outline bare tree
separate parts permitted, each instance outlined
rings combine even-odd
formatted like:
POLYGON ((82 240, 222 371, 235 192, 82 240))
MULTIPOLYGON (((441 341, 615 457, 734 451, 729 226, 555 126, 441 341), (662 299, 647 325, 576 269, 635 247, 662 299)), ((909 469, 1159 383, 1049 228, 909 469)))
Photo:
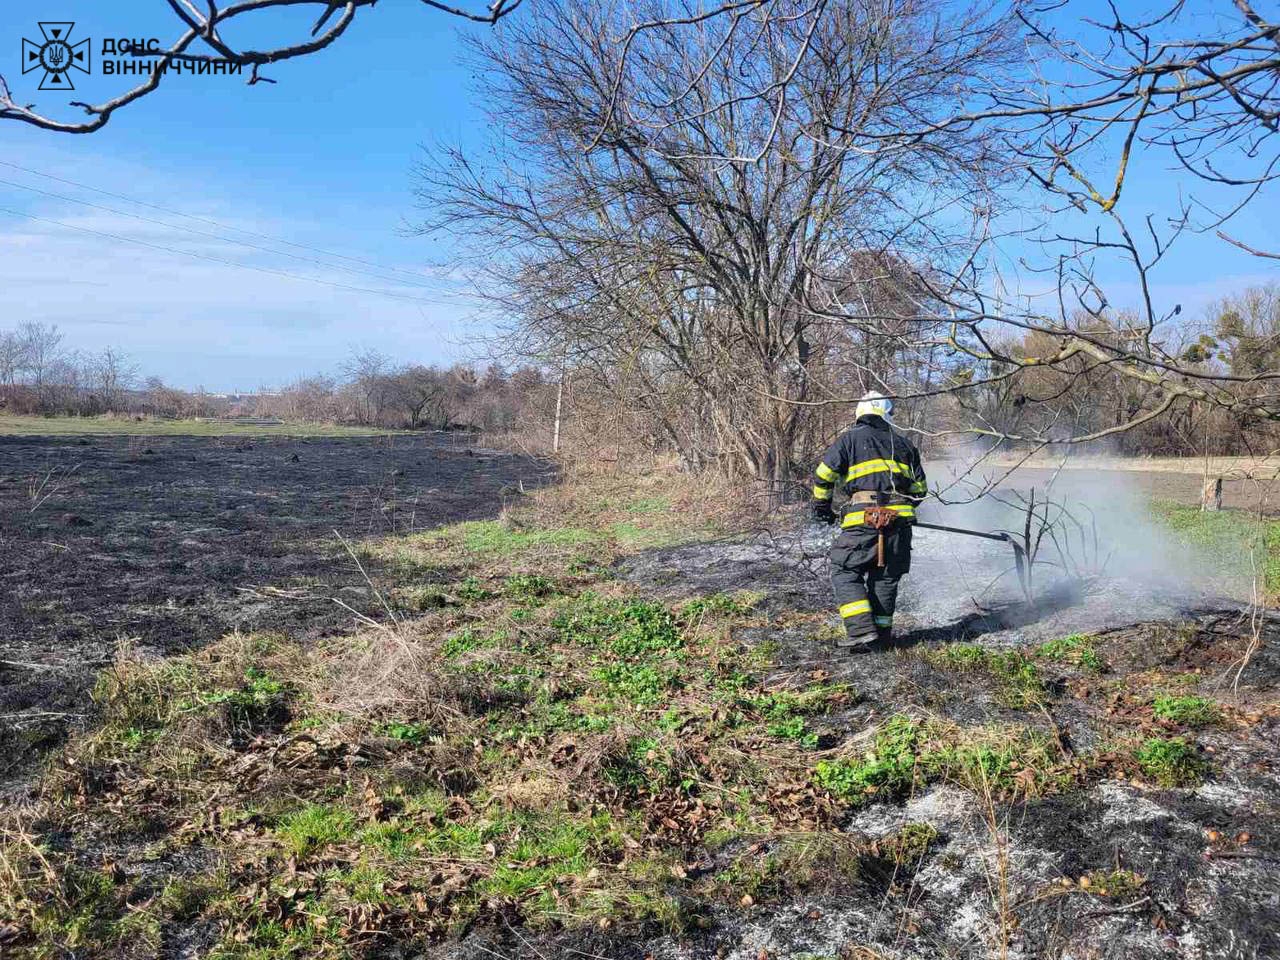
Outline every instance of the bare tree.
POLYGON ((15 386, 29 362, 29 343, 20 331, 2 331, 0 335, 0 385, 11 388, 15 386))
POLYGON ((394 406, 405 415, 410 429, 418 429, 426 425, 432 425, 438 428, 446 427, 451 420, 447 376, 440 371, 418 364, 402 368, 390 377, 390 393, 394 406))
POLYGON ((341 369, 356 392, 359 400, 357 416, 362 424, 377 424, 385 400, 388 386, 386 376, 390 363, 388 358, 372 348, 362 348, 341 365, 341 369))
MULTIPOLYGON (((158 90, 167 72, 178 64, 215 64, 250 69, 248 84, 277 82, 261 74, 262 67, 317 53, 338 40, 354 22, 358 10, 373 8, 377 0, 236 0, 220 4, 217 0, 168 0, 176 19, 175 26, 182 31, 177 40, 163 50, 129 47, 120 53, 148 60, 150 68, 146 79, 122 94, 96 105, 74 100, 68 105, 82 109, 90 119, 78 122, 64 122, 36 109, 35 105, 16 102, 4 77, 0 74, 0 120, 16 120, 50 131, 66 133, 91 133, 103 127, 115 112, 158 90), (268 9, 305 5, 321 9, 308 38, 262 51, 241 47, 223 33, 230 26, 233 34, 247 25, 241 21, 254 19, 252 15, 268 9)), ((419 0, 425 6, 456 18, 493 25, 516 9, 523 0, 492 0, 486 8, 475 11, 434 0, 419 0)))
MULTIPOLYGON (((915 149, 941 135, 986 133, 1028 187, 1001 191, 1000 203, 973 213, 985 222, 966 258, 922 257, 918 237, 902 236, 878 251, 912 266, 924 297, 909 289, 894 312, 874 317, 860 305, 821 300, 842 287, 837 268, 820 269, 828 282, 811 286, 805 308, 834 326, 844 320, 932 371, 922 384, 897 383, 898 396, 930 399, 930 408, 954 411, 953 429, 998 440, 1085 442, 1187 417, 1194 408, 1209 408, 1228 418, 1274 420, 1280 413, 1276 366, 1243 374, 1182 356, 1181 305, 1162 301, 1152 275, 1175 242, 1190 232, 1208 232, 1265 261, 1280 259, 1280 253, 1231 234, 1228 220, 1259 199, 1280 174, 1280 23, 1247 0, 1223 0, 1195 6, 1171 0, 1165 7, 1143 17, 1118 4, 1100 21, 1092 4, 1009 5, 1025 45, 1021 71, 994 69, 956 81, 956 99, 912 97, 903 102, 893 124, 853 126, 838 119, 822 132, 826 141, 863 154, 915 149), (1126 378, 1124 413, 1116 422, 1089 426, 1061 405, 1032 415, 1053 378, 1082 383, 1126 378), (1186 189, 1166 202, 1175 212, 1126 211, 1125 186, 1139 157, 1172 163, 1183 172, 1186 189), (1027 276, 1048 281, 1046 298, 1023 297, 1028 282, 992 269, 1010 240, 1016 243, 1027 276), (1121 268, 1140 294, 1132 310, 1118 310, 1097 276, 1121 268), (1022 223, 1011 229, 1000 221, 1001 205, 1016 210, 1022 223), (939 319, 950 327, 945 337, 932 334, 939 319)), ((728 170, 767 158, 785 137, 788 104, 802 98, 806 78, 826 67, 820 42, 786 47, 787 70, 762 73, 743 66, 743 37, 774 49, 783 25, 817 38, 844 13, 839 3, 726 2, 696 9, 653 4, 613 27, 620 55, 605 90, 606 108, 586 146, 606 147, 616 126, 629 120, 637 141, 670 162, 720 159, 728 170), (697 77, 729 75, 733 81, 716 90, 694 83, 660 89, 655 97, 635 82, 633 60, 651 70, 650 49, 663 49, 697 77), (692 152, 682 148, 711 118, 730 108, 742 114, 761 108, 778 122, 740 126, 736 138, 692 152)), ((766 385, 775 401, 820 409, 847 407, 851 394, 806 399, 766 385)), ((907 47, 889 42, 886 63, 893 69, 918 62, 907 47)))
POLYGON ((125 392, 132 388, 139 372, 135 363, 112 347, 107 347, 90 359, 87 365, 87 379, 89 388, 96 392, 98 401, 104 410, 112 410, 121 408, 125 392))
POLYGON ((42 398, 49 388, 53 372, 63 358, 62 348, 63 336, 54 323, 47 324, 35 321, 28 321, 20 326, 18 334, 25 346, 25 363, 23 368, 31 385, 42 398))
POLYGON ((472 44, 495 128, 508 134, 501 164, 457 149, 434 154, 422 165, 420 195, 428 213, 422 229, 451 231, 475 252, 474 265, 500 309, 519 318, 513 343, 526 355, 568 365, 612 390, 619 413, 639 405, 693 466, 716 463, 779 486, 789 479, 806 419, 795 404, 811 397, 814 371, 832 325, 806 305, 813 298, 840 304, 880 282, 887 246, 915 242, 944 262, 972 224, 953 214, 987 198, 999 163, 983 136, 958 131, 915 145, 879 146, 879 136, 926 103, 943 114, 977 76, 1003 70, 1011 53, 1000 19, 956 6, 945 21, 919 0, 823 3, 827 15, 772 16, 765 28, 718 35, 700 29, 688 5, 680 24, 638 34, 625 51, 609 39, 624 31, 632 9, 574 2, 533 10, 498 35, 472 44), (787 87, 782 99, 734 99, 733 90, 773 82, 787 87), (739 146, 766 137, 760 156, 740 156, 739 146), (688 102, 707 105, 690 118, 688 102), (703 57, 714 44, 723 56, 703 57))

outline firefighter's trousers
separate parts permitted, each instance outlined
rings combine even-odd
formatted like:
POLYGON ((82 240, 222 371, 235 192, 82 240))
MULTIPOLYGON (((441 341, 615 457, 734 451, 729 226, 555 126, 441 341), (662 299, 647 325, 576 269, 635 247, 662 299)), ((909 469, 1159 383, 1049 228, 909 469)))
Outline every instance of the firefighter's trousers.
POLYGON ((832 586, 842 620, 850 638, 861 638, 876 632, 886 633, 891 630, 900 579, 909 571, 912 533, 910 522, 899 521, 885 531, 885 566, 877 565, 877 531, 870 527, 861 525, 843 529, 835 541, 830 552, 832 586))

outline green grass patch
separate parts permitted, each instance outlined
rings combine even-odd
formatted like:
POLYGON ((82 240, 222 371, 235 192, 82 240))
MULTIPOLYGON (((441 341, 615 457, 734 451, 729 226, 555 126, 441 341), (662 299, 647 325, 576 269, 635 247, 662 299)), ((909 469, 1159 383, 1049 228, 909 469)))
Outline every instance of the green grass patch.
POLYGON ((833 890, 847 889, 859 876, 865 849, 855 837, 840 833, 799 831, 785 834, 766 844, 753 844, 710 880, 707 886, 712 894, 736 904, 748 905, 761 902, 776 902, 799 891, 820 889, 833 890))
POLYGON ((391 739, 414 745, 420 745, 426 743, 436 734, 436 730, 429 724, 415 722, 397 721, 388 721, 379 725, 378 732, 391 739))
POLYGON ((695 598, 684 603, 679 609, 679 617, 686 621, 698 620, 708 616, 741 617, 750 615, 754 608, 763 600, 765 595, 758 591, 743 590, 730 593, 721 593, 695 598))
POLYGON ((1261 518, 1248 512, 1236 510, 1201 512, 1198 507, 1184 505, 1169 501, 1157 500, 1152 503, 1152 514, 1180 540, 1196 549, 1197 556, 1212 558, 1240 577, 1251 577, 1255 564, 1261 575, 1266 596, 1273 599, 1280 595, 1280 520, 1261 518))
POLYGON ((1062 769, 1060 753, 1048 734, 1022 727, 958 727, 896 715, 877 730, 870 749, 861 757, 819 761, 813 773, 813 783, 842 802, 855 806, 877 799, 896 799, 914 787, 933 782, 953 782, 983 794, 1033 796, 1065 786, 1072 774, 1062 769))
POLYGON ((519 574, 506 577, 503 586, 503 595, 518 602, 527 603, 537 603, 559 592, 554 582, 550 578, 536 574, 519 574))
POLYGON ((734 696, 736 703, 760 715, 766 724, 766 731, 770 737, 794 741, 808 749, 817 748, 819 737, 809 728, 808 717, 827 712, 835 705, 853 702, 855 698, 852 688, 845 684, 820 684, 806 689, 777 691, 745 697, 734 696))
POLYGON ((1154 698, 1152 706, 1154 716, 1160 720, 1190 727, 1201 727, 1219 723, 1222 718, 1221 710, 1216 702, 1210 698, 1192 695, 1159 695, 1154 698))
POLYGON ((446 658, 455 659, 471 651, 500 646, 507 638, 507 634, 503 630, 485 631, 475 627, 465 627, 447 635, 442 643, 441 649, 446 658))
POLYGON ((1015 650, 996 650, 972 644, 950 644, 936 650, 927 650, 920 654, 926 661, 939 668, 964 672, 980 672, 990 676, 996 681, 1001 701, 1012 707, 1023 708, 1043 702, 1046 695, 1044 683, 1034 662, 1023 653, 1015 650))
POLYGON ((1143 773, 1163 787, 1195 786, 1202 781, 1207 771, 1207 766, 1197 753, 1195 746, 1182 737, 1168 738, 1150 738, 1137 748, 1134 755, 1143 773))
POLYGON ((1091 635, 1077 633, 1049 641, 1036 648, 1034 655, 1037 657, 1066 663, 1095 672, 1102 672, 1105 668, 1105 663, 1096 650, 1097 639, 1091 635))
POLYGON ((350 810, 332 805, 311 804, 281 817, 275 829, 276 836, 288 851, 298 857, 307 857, 331 844, 346 840, 354 834, 355 818, 350 810))
POLYGON ((586 545, 597 540, 598 536, 589 530, 578 528, 513 529, 499 521, 472 521, 447 528, 444 532, 471 553, 487 556, 500 555, 505 557, 545 547, 574 547, 586 545))

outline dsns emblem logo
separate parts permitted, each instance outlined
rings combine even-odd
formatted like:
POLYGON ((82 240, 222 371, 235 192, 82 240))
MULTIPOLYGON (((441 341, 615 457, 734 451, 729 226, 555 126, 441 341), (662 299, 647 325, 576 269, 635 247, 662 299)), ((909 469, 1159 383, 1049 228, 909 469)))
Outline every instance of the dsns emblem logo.
POLYGON ((74 22, 40 22, 39 26, 45 41, 39 44, 23 37, 22 44, 22 70, 24 74, 37 69, 43 69, 44 75, 38 90, 74 90, 69 71, 74 68, 88 74, 90 66, 90 42, 88 38, 73 44, 68 40, 74 26, 74 22))

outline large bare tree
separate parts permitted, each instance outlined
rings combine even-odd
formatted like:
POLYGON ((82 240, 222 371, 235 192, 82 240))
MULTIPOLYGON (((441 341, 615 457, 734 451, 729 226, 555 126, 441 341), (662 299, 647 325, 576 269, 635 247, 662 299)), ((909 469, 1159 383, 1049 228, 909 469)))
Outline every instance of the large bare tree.
MULTIPOLYGON (((912 143, 885 143, 884 135, 924 111, 941 118, 961 107, 970 86, 1009 67, 1008 22, 956 3, 939 8, 922 0, 835 0, 771 6, 768 14, 726 33, 700 24, 696 5, 674 4, 679 17, 619 44, 634 16, 669 14, 673 4, 630 5, 571 2, 537 7, 471 47, 494 129, 502 134, 488 152, 444 148, 429 152, 420 170, 425 230, 452 233, 496 309, 515 319, 514 349, 591 373, 614 389, 619 406, 643 406, 691 463, 717 462, 777 486, 789 478, 808 417, 800 405, 814 394, 814 375, 836 330, 807 303, 865 303, 884 275, 887 249, 914 248, 920 261, 949 263, 968 246, 975 208, 988 208, 1001 163, 982 132, 954 130, 912 143), (777 99, 736 95, 772 85, 784 92, 777 99)), ((863 363, 869 383, 893 375, 863 363)))
MULTIPOLYGON (((1018 212, 1018 227, 1003 226, 997 209, 959 271, 935 261, 916 273, 927 292, 911 310, 914 334, 941 316, 949 322, 947 336, 932 340, 942 389, 953 398, 954 429, 1000 441, 1085 442, 1123 433, 1200 406, 1232 418, 1280 420, 1280 368, 1272 365, 1241 372, 1211 357, 1185 353, 1188 330, 1180 305, 1161 293, 1157 271, 1173 246, 1195 233, 1210 233, 1264 261, 1280 261, 1280 244, 1244 240, 1231 232, 1230 221, 1241 210, 1272 198, 1280 166, 1280 15, 1249 0, 1220 0, 1205 4, 1173 3, 1142 16, 1119 4, 1098 20, 1096 4, 1069 2, 1012 6, 1026 52, 1023 71, 966 87, 963 107, 941 118, 930 103, 906 103, 899 125, 869 133, 887 149, 930 140, 940 134, 984 131, 998 144, 1023 185, 1003 195, 1004 207, 1018 212), (1116 418, 1070 416, 1063 404, 1040 405, 1100 383, 1111 384, 1116 418), (1134 168, 1155 172, 1167 186, 1165 198, 1135 209, 1129 199, 1134 168), (1012 248, 1019 263, 1016 276, 994 267, 1012 248), (1117 292, 1126 286, 1138 290, 1135 298, 1117 292)), ((729 3, 707 12, 721 36, 728 36, 764 13, 729 3)), ((793 79, 735 90, 736 98, 783 103, 793 79)), ((634 47, 647 32, 670 30, 677 19, 657 15, 633 24, 626 39, 634 47)), ((720 153, 726 159, 765 149, 777 132, 771 128, 751 144, 720 153)), ((707 108, 706 102, 684 95, 682 123, 707 108)), ((835 322, 843 306, 811 303, 812 309, 835 322)), ((704 63, 732 56, 725 46, 710 45, 704 63)), ((832 16, 829 6, 808 7, 811 18, 832 16)), ((937 396, 937 384, 901 395, 937 396)), ((810 402, 847 404, 848 396, 810 402)), ((900 245, 898 254, 911 261, 914 251, 900 245)), ((902 310, 882 320, 901 321, 902 310)), ((766 16, 780 15, 775 2, 766 16)))

